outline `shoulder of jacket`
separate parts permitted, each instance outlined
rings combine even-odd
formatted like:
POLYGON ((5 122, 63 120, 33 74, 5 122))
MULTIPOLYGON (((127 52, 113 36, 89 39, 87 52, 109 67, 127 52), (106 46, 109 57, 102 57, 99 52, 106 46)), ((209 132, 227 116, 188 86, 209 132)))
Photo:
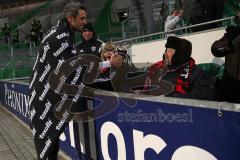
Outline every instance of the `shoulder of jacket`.
POLYGON ((104 43, 102 40, 98 39, 95 39, 99 42, 104 43))
POLYGON ((76 46, 78 46, 82 45, 83 41, 81 41, 77 43, 76 46))

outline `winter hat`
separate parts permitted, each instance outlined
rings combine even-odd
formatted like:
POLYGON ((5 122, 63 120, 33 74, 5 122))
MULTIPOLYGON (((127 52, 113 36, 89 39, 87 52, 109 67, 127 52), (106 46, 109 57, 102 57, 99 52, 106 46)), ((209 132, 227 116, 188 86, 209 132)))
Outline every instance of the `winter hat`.
POLYGON ((84 25, 83 30, 83 32, 88 31, 90 31, 94 33, 94 29, 93 28, 92 23, 86 23, 88 24, 84 25))
POLYGON ((175 49, 175 53, 172 58, 171 63, 174 66, 178 66, 182 65, 188 61, 190 59, 192 51, 192 43, 189 41, 185 39, 180 38, 172 36, 170 36, 169 38, 168 36, 167 43, 165 45, 166 48, 170 48, 175 49))

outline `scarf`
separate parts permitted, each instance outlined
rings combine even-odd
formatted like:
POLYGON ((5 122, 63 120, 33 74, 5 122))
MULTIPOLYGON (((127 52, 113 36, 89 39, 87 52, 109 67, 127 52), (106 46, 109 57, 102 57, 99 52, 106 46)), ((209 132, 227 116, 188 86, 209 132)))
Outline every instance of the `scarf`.
MULTIPOLYGON (((177 93, 185 94, 186 93, 189 91, 190 91, 190 77, 192 73, 193 65, 194 67, 195 63, 194 59, 191 58, 189 61, 181 66, 171 70, 169 70, 166 72, 176 71, 177 73, 176 81, 174 91, 177 93)), ((158 71, 162 68, 166 67, 166 66, 163 61, 160 61, 152 65, 149 69, 147 73, 147 76, 145 81, 144 90, 148 90, 149 88, 153 83, 153 79, 157 77, 153 77, 155 76, 157 72, 158 71)), ((163 74, 162 77, 164 76, 163 74)), ((159 78, 161 78, 160 76, 159 78)))

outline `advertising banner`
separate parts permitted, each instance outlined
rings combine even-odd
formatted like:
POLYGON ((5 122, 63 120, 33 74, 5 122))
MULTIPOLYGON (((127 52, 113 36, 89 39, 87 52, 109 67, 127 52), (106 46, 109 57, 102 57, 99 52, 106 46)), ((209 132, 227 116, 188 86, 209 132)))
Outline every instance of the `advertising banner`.
MULTIPOLYGON (((111 160, 176 160, 236 160, 240 159, 240 154, 239 150, 240 146, 240 113, 231 111, 222 111, 223 115, 219 115, 217 109, 180 105, 140 100, 137 100, 135 106, 130 106, 123 100, 118 99, 119 101, 118 106, 104 116, 96 119, 96 128, 97 142, 99 150, 99 159, 102 160, 106 159, 111 160)), ((107 99, 110 100, 111 96, 107 99)), ((103 99, 103 97, 98 98, 103 99)))
MULTIPOLYGON (((2 81, 0 81, 0 101, 2 106, 6 109, 12 113, 28 126, 30 125, 29 110, 29 104, 28 106, 29 98, 29 89, 27 84, 14 83, 2 81)), ((80 149, 78 150, 74 149, 81 144, 78 143, 80 143, 79 141, 75 143, 75 138, 73 126, 73 122, 70 122, 68 128, 67 126, 64 132, 60 137, 60 147, 67 155, 73 159, 80 159, 77 152, 78 151, 80 152, 80 149)), ((78 134, 80 133, 75 133, 78 134)))

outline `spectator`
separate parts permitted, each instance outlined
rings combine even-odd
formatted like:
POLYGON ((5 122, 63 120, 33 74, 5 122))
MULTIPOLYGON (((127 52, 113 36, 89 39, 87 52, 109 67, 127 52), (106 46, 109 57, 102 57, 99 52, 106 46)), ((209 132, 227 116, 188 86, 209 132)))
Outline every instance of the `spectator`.
POLYGON ((32 28, 36 26, 37 26, 37 22, 36 18, 33 18, 32 25, 31 23, 32 28))
POLYGON ((225 57, 225 65, 222 86, 220 82, 218 87, 217 85, 217 94, 218 100, 231 102, 240 103, 240 97, 238 93, 240 89, 240 52, 238 48, 239 48, 240 44, 240 26, 236 25, 238 26, 233 26, 227 27, 226 32, 222 38, 218 40, 213 43, 211 48, 212 52, 213 55, 217 57, 225 57))
POLYGON ((183 14, 183 10, 180 10, 180 11, 176 9, 172 9, 174 10, 172 11, 170 16, 168 16, 165 22, 165 32, 167 32, 166 35, 166 37, 173 36, 177 34, 179 32, 173 31, 172 30, 179 28, 181 28, 181 18, 183 14))
POLYGON ((201 69, 196 65, 194 60, 191 56, 192 50, 192 45, 190 41, 176 37, 170 36, 172 37, 168 37, 166 45, 165 44, 166 49, 163 58, 163 60, 156 63, 151 66, 148 71, 145 86, 146 91, 151 85, 155 83, 154 79, 158 80, 161 79, 170 82, 174 87, 173 91, 166 96, 175 97, 188 98, 197 99, 212 100, 214 96, 213 93, 214 89, 213 84, 213 78, 201 69), (156 77, 156 73, 160 71, 163 68, 167 68, 166 74, 161 77, 156 77))
MULTIPOLYGON (((107 42, 103 48, 102 52, 101 53, 101 57, 102 61, 111 61, 112 57, 117 54, 121 55, 123 62, 122 66, 118 68, 106 66, 106 67, 101 69, 98 78, 100 81, 93 85, 97 86, 95 85, 97 84, 98 88, 111 91, 122 92, 130 92, 130 88, 128 88, 129 85, 133 86, 138 85, 129 81, 128 77, 129 78, 135 77, 139 75, 135 67, 131 62, 127 53, 127 51, 117 47, 113 42, 107 42)), ((137 82, 136 80, 133 82, 137 82)))
POLYGON ((5 38, 5 42, 6 44, 10 44, 10 38, 11 40, 10 35, 10 28, 8 24, 6 23, 4 23, 4 28, 3 26, 2 31, 4 34, 5 38))
MULTIPOLYGON (((117 46, 112 42, 107 42, 103 49, 101 53, 101 57, 102 61, 110 61, 112 56, 115 54, 119 53, 118 52, 117 46)), ((102 78, 110 78, 110 69, 111 71, 110 67, 107 67, 103 68, 100 72, 100 73, 99 77, 102 78)))
POLYGON ((41 42, 43 38, 43 28, 41 23, 40 20, 37 20, 37 32, 38 36, 37 36, 39 41, 41 42))
POLYGON ((19 29, 18 29, 14 32, 13 37, 13 46, 17 48, 19 48, 19 29))
MULTIPOLYGON (((212 1, 206 0, 193 0, 192 5, 191 15, 190 18, 190 22, 192 25, 206 22, 211 21, 218 19, 220 19, 223 17, 224 7, 224 0, 210 0, 212 1)), ((193 32, 210 29, 218 27, 219 24, 215 23, 211 24, 209 24, 192 28, 192 30, 193 32)))
POLYGON ((30 36, 30 42, 33 47, 37 46, 38 42, 38 20, 37 22, 36 18, 34 18, 32 24, 31 23, 30 36))
POLYGON ((82 41, 76 45, 76 50, 80 52, 80 53, 89 54, 93 54, 99 57, 100 59, 101 50, 104 44, 104 42, 96 38, 96 35, 92 25, 92 23, 87 23, 84 27, 82 33, 82 41))

